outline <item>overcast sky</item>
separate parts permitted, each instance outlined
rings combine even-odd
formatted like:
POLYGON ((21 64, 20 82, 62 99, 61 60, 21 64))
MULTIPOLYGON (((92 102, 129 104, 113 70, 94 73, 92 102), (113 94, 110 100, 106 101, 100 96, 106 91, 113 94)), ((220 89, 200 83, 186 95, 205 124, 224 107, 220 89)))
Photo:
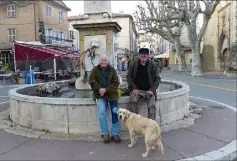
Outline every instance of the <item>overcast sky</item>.
MULTIPOLYGON (((132 14, 133 13, 136 11, 136 6, 140 3, 142 2, 140 1, 141 2, 137 1, 111 1, 112 7, 112 11, 113 13, 117 13, 121 11, 124 11, 124 13, 132 14)), ((85 13, 84 12, 84 1, 64 1, 65 4, 70 8, 71 8, 71 12, 68 13, 69 16, 81 14, 85 13)))
MULTIPOLYGON (((120 11, 124 11, 124 13, 131 14, 133 14, 137 9, 137 5, 142 4, 144 5, 145 2, 143 1, 111 1, 112 12, 115 13, 119 13, 120 11)), ((84 1, 64 1, 64 3, 72 10, 67 14, 70 16, 81 14, 85 13, 84 12, 84 1)), ((199 22, 202 26, 203 21, 202 23, 203 19, 202 16, 199 16, 199 22)), ((201 7, 205 6, 202 3, 201 2, 201 7)))

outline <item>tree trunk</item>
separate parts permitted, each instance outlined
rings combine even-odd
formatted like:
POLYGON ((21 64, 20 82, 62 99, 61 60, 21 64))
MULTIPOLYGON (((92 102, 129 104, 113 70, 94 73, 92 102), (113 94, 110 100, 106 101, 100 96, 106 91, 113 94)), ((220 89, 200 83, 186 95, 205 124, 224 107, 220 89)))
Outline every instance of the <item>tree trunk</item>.
MULTIPOLYGON (((186 25, 188 33, 188 37, 190 44, 192 52, 192 69, 191 76, 202 76, 201 67, 200 50, 200 46, 201 38, 199 41, 198 38, 196 28, 196 17, 194 16, 192 16, 191 21, 191 23, 187 23, 186 25)), ((204 31, 203 33, 201 33, 203 36, 204 31)))
POLYGON ((200 46, 195 45, 194 49, 193 47, 192 50, 193 55, 192 60, 192 70, 191 75, 193 76, 198 76, 196 77, 201 76, 202 76, 201 64, 200 51, 200 46))
POLYGON ((179 55, 177 52, 178 56, 179 68, 179 71, 187 71, 187 68, 185 60, 185 54, 183 50, 183 53, 179 53, 179 55))
POLYGON ((187 69, 185 59, 185 55, 184 50, 181 44, 180 40, 180 36, 175 36, 175 43, 176 53, 178 57, 179 69, 179 71, 187 71, 187 69))

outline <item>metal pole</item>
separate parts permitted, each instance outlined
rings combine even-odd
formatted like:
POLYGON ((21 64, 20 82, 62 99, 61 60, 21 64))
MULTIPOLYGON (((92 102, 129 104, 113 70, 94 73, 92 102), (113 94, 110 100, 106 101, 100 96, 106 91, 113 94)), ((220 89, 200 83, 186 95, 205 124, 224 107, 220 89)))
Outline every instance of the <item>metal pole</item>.
POLYGON ((14 69, 16 73, 16 68, 17 68, 16 64, 15 51, 15 42, 13 42, 13 49, 12 53, 13 51, 14 63, 14 69))
POLYGON ((55 57, 53 61, 54 67, 54 79, 57 80, 56 75, 57 77, 56 70, 56 60, 55 57))
POLYGON ((30 84, 32 84, 32 80, 33 72, 32 74, 31 64, 30 67, 30 84))

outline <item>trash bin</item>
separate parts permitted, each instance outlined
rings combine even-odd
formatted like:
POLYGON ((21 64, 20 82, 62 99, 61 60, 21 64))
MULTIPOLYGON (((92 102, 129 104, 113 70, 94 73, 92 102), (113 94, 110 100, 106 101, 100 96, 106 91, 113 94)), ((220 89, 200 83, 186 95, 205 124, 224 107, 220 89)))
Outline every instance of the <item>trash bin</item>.
POLYGON ((32 84, 36 83, 35 82, 34 72, 33 71, 29 72, 31 71, 26 71, 25 74, 25 84, 31 84, 31 78, 32 80, 32 84))

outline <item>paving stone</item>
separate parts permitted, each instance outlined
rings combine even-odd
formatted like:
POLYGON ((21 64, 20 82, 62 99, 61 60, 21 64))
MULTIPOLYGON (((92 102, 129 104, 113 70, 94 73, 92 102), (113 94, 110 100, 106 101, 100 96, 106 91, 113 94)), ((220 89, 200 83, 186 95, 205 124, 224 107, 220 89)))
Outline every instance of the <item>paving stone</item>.
POLYGON ((8 133, 4 131, 0 131, 0 155, 6 152, 11 150, 20 145, 26 141, 28 141, 30 138, 19 136, 17 136, 13 134, 8 133))
POLYGON ((17 127, 13 127, 5 129, 4 131, 17 135, 24 136, 32 138, 38 138, 46 133, 44 132, 38 131, 31 129, 24 128, 19 126, 15 126, 17 127))
POLYGON ((236 137, 236 113, 229 109, 225 108, 221 109, 207 108, 208 109, 204 109, 204 111, 202 115, 203 116, 196 120, 194 125, 188 127, 189 130, 201 133, 208 136, 208 137, 215 138, 219 140, 221 140, 227 143, 235 139, 236 137))
POLYGON ((164 160, 162 159, 170 160, 174 160, 182 158, 178 153, 170 149, 164 145, 165 153, 163 156, 157 151, 153 151, 149 158, 144 159, 141 155, 145 150, 144 140, 139 138, 135 148, 127 148, 128 141, 124 141, 119 144, 116 144, 112 142, 109 144, 104 144, 101 142, 72 141, 63 141, 43 140, 39 139, 37 140, 32 140, 21 146, 15 150, 8 153, 4 155, 3 159, 8 160, 31 160, 35 159, 46 160, 101 160, 107 160, 113 158, 113 160, 164 160))
POLYGON ((11 122, 10 122, 6 120, 0 120, 0 130, 6 129, 11 127, 11 122))
POLYGON ((228 158, 236 156, 236 152, 232 152, 236 146, 236 140, 232 142, 233 138, 236 138, 236 127, 236 114, 227 109, 221 108, 205 108, 202 117, 196 120, 196 124, 188 128, 184 128, 167 132, 162 134, 162 138, 165 150, 165 154, 162 156, 159 151, 152 151, 150 158, 142 158, 141 155, 145 150, 144 140, 143 136, 138 138, 137 145, 133 148, 128 148, 127 146, 130 140, 124 140, 119 144, 112 143, 108 144, 104 144, 101 142, 68 140, 60 141, 37 139, 33 139, 15 135, 0 130, 0 160, 107 160, 111 158, 114 160, 180 160, 184 157, 189 157, 183 160, 212 160, 222 156, 223 153, 232 155, 224 158, 230 159, 228 158), (230 145, 225 146, 226 144, 222 141, 231 142, 230 145), (216 140, 222 137, 223 141, 216 140), (6 152, 8 153, 1 155, 6 152))
POLYGON ((232 154, 235 150, 236 152, 236 140, 233 141, 223 147, 217 150, 219 150, 219 151, 224 153, 228 155, 232 154))
POLYGON ((197 161, 195 159, 191 158, 188 158, 179 160, 177 161, 197 161))
POLYGON ((176 129, 178 130, 174 130, 167 133, 163 133, 162 135, 165 143, 169 147, 180 153, 186 158, 188 158, 204 154, 209 151, 211 151, 222 147, 226 144, 225 143, 212 139, 200 134, 183 129, 176 129))
POLYGON ((207 156, 213 159, 214 160, 218 160, 220 158, 224 158, 226 155, 227 154, 218 150, 214 150, 216 151, 212 151, 205 154, 207 156))
POLYGON ((212 160, 214 159, 210 157, 205 155, 201 155, 201 156, 194 157, 193 159, 199 161, 207 160, 208 161, 212 160))

